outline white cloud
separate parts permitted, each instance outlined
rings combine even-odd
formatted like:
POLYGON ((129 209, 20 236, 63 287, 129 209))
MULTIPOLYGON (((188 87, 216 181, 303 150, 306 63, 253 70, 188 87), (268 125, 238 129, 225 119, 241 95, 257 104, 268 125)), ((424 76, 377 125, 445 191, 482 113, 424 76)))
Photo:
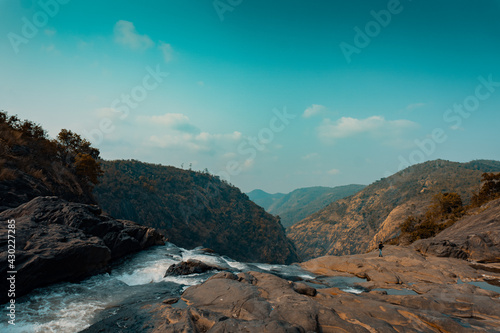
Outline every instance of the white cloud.
POLYGON ((129 47, 135 49, 143 50, 154 46, 156 44, 146 35, 141 35, 137 32, 135 27, 133 23, 128 21, 120 20, 115 24, 114 29, 114 40, 118 43, 129 47))
POLYGON ((171 61, 173 57, 173 50, 170 44, 166 43, 162 41, 159 41, 159 44, 158 49, 162 50, 161 51, 165 62, 167 63, 171 61))
POLYGON ((108 118, 112 119, 122 115, 122 113, 115 109, 110 107, 105 107, 94 110, 94 112, 95 116, 99 118, 108 118))
POLYGON ((57 49, 53 43, 52 43, 48 45, 43 44, 41 47, 41 49, 45 52, 53 54, 60 54, 59 50, 57 49))
POLYGON ((340 173, 340 170, 336 169, 330 169, 332 170, 328 170, 327 173, 327 174, 332 175, 336 175, 340 173))
POLYGON ((322 123, 318 128, 318 134, 321 138, 328 139, 336 139, 350 137, 365 133, 366 133, 378 136, 395 136, 401 134, 404 130, 417 127, 417 124, 408 120, 387 120, 381 116, 373 116, 363 119, 359 119, 348 117, 343 117, 335 121, 328 119, 324 119, 322 123))
POLYGON ((46 29, 44 31, 45 35, 49 36, 50 37, 54 36, 56 34, 56 30, 51 28, 46 29))
POLYGON ((191 123, 189 117, 183 114, 179 113, 165 113, 167 114, 156 116, 139 116, 138 119, 139 121, 148 123, 151 125, 159 126, 174 130, 195 134, 201 133, 200 129, 191 123))
POLYGON ((207 151, 208 148, 196 142, 193 135, 188 133, 171 133, 173 134, 153 135, 149 138, 150 143, 157 147, 164 148, 181 148, 190 150, 195 151, 207 151))
POLYGON ((197 135, 195 138, 198 141, 203 142, 216 141, 214 140, 224 141, 228 140, 229 141, 234 141, 239 140, 242 138, 242 134, 240 132, 236 131, 235 132, 227 134, 212 134, 207 132, 203 132, 197 135))
POLYGON ((180 148, 198 152, 202 151, 207 152, 213 152, 219 150, 227 152, 228 145, 234 145, 235 142, 242 139, 242 134, 237 131, 230 133, 223 134, 215 133, 210 133, 206 131, 202 131, 190 121, 189 117, 181 113, 165 113, 167 114, 156 116, 143 116, 137 117, 137 120, 149 126, 148 131, 150 133, 160 132, 149 136, 148 140, 149 144, 155 146, 163 148, 180 148))
POLYGON ((309 154, 308 154, 304 156, 301 157, 301 159, 305 160, 309 160, 314 158, 320 155, 317 154, 319 153, 311 153, 309 154))
POLYGON ((305 118, 309 118, 318 114, 319 114, 327 109, 326 108, 325 106, 313 104, 313 105, 307 108, 304 112, 302 116, 305 118))
POLYGON ((411 111, 412 111, 419 108, 426 106, 426 104, 424 103, 413 103, 415 104, 411 104, 406 107, 406 110, 411 111))

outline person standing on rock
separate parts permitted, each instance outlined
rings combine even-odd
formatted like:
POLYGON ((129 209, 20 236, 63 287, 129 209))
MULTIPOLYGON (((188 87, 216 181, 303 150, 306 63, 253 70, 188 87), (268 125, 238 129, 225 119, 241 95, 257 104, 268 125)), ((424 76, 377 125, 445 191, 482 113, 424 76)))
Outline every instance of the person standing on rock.
POLYGON ((384 246, 382 242, 381 240, 378 246, 379 252, 379 257, 383 257, 382 252, 382 250, 384 246))

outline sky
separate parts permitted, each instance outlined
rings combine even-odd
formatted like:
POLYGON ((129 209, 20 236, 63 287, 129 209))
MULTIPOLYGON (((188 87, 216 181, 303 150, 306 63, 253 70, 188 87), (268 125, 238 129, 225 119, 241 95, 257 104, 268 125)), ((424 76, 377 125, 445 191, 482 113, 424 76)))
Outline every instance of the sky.
POLYGON ((99 148, 104 159, 133 159, 196 170, 208 170, 247 192, 257 188, 270 192, 288 192, 300 187, 369 184, 413 164, 436 159, 464 162, 476 159, 500 159, 500 0, 396 0, 308 1, 220 0, 110 1, 80 0, 0 0, 0 109, 41 124, 53 138, 63 127, 79 133, 99 148))

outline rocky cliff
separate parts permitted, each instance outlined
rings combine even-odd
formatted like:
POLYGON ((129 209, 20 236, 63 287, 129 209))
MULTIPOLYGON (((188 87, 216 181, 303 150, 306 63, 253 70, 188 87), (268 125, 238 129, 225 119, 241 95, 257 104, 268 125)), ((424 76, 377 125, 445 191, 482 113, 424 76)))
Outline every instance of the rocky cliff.
POLYGON ((241 261, 276 263, 290 263, 298 260, 294 247, 286 237, 284 229, 277 218, 267 213, 253 202, 237 188, 222 181, 217 177, 206 173, 132 161, 103 162, 104 176, 96 187, 94 193, 103 210, 114 216, 135 221, 143 225, 154 227, 168 237, 168 241, 185 248, 193 248, 199 246, 207 247, 241 261))
POLYGON ((500 162, 494 161, 475 161, 468 163, 460 163, 440 160, 436 160, 412 166, 392 176, 375 182, 351 197, 339 200, 296 224, 288 229, 288 236, 294 243, 300 256, 304 259, 316 257, 327 254, 339 255, 343 254, 362 253, 375 246, 378 241, 385 241, 394 237, 398 234, 400 225, 408 215, 418 215, 424 211, 435 194, 445 192, 459 192, 465 204, 469 202, 472 194, 478 190, 483 172, 500 171, 500 162))
MULTIPOLYGON (((114 219, 102 213, 98 206, 67 202, 56 197, 37 197, 29 202, 12 209, 0 213, 0 247, 7 250, 8 244, 15 244, 15 258, 13 262, 8 261, 8 251, 0 252, 0 265, 1 275, 5 276, 10 263, 16 267, 16 298, 21 296, 36 288, 60 281, 75 281, 96 273, 105 271, 111 261, 152 246, 164 244, 162 236, 154 230, 128 221, 114 219), (9 233, 7 221, 15 220, 15 233, 9 233)), ((1 279, 1 290, 8 290, 7 279, 1 279)), ((6 302, 7 293, 2 293, 0 303, 6 302)))

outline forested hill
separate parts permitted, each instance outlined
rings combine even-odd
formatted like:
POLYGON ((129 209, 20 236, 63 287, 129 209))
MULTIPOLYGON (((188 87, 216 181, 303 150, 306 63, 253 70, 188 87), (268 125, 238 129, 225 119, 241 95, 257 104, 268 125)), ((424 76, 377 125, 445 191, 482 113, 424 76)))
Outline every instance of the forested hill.
POLYGON ((199 246, 207 247, 241 261, 279 263, 290 263, 298 260, 294 247, 287 238, 279 220, 254 203, 238 189, 209 174, 159 165, 148 164, 136 161, 111 161, 102 163, 104 174, 93 192, 103 210, 115 217, 132 220, 138 223, 156 228, 164 234, 170 242, 182 247, 191 248, 199 246))
POLYGON ((347 197, 356 193, 363 189, 366 185, 359 185, 353 184, 344 186, 330 187, 324 187, 320 186, 303 188, 297 189, 287 194, 269 194, 261 190, 255 190, 248 193, 250 199, 266 209, 266 211, 274 215, 278 215, 281 219, 282 225, 287 228, 310 215, 318 211, 334 201, 347 197))
POLYGON ((100 169, 98 161, 99 151, 91 146, 89 142, 69 130, 62 130, 56 139, 50 139, 44 129, 39 125, 28 120, 21 120, 14 116, 10 116, 5 112, 0 111, 0 211, 10 208, 14 208, 39 196, 58 196, 65 200, 82 203, 95 203, 92 194, 92 188, 100 173, 100 169))
POLYGON ((500 161, 479 160, 466 163, 453 162, 442 160, 435 160, 412 166, 389 177, 375 182, 351 197, 339 200, 331 204, 320 211, 304 219, 288 229, 288 235, 294 243, 301 258, 305 259, 329 254, 338 255, 361 253, 375 246, 378 241, 386 241, 395 237, 399 232, 399 227, 409 215, 420 215, 425 211, 436 194, 448 192, 454 192, 460 195, 464 205, 469 203, 473 193, 479 190, 483 172, 500 172, 500 161))

